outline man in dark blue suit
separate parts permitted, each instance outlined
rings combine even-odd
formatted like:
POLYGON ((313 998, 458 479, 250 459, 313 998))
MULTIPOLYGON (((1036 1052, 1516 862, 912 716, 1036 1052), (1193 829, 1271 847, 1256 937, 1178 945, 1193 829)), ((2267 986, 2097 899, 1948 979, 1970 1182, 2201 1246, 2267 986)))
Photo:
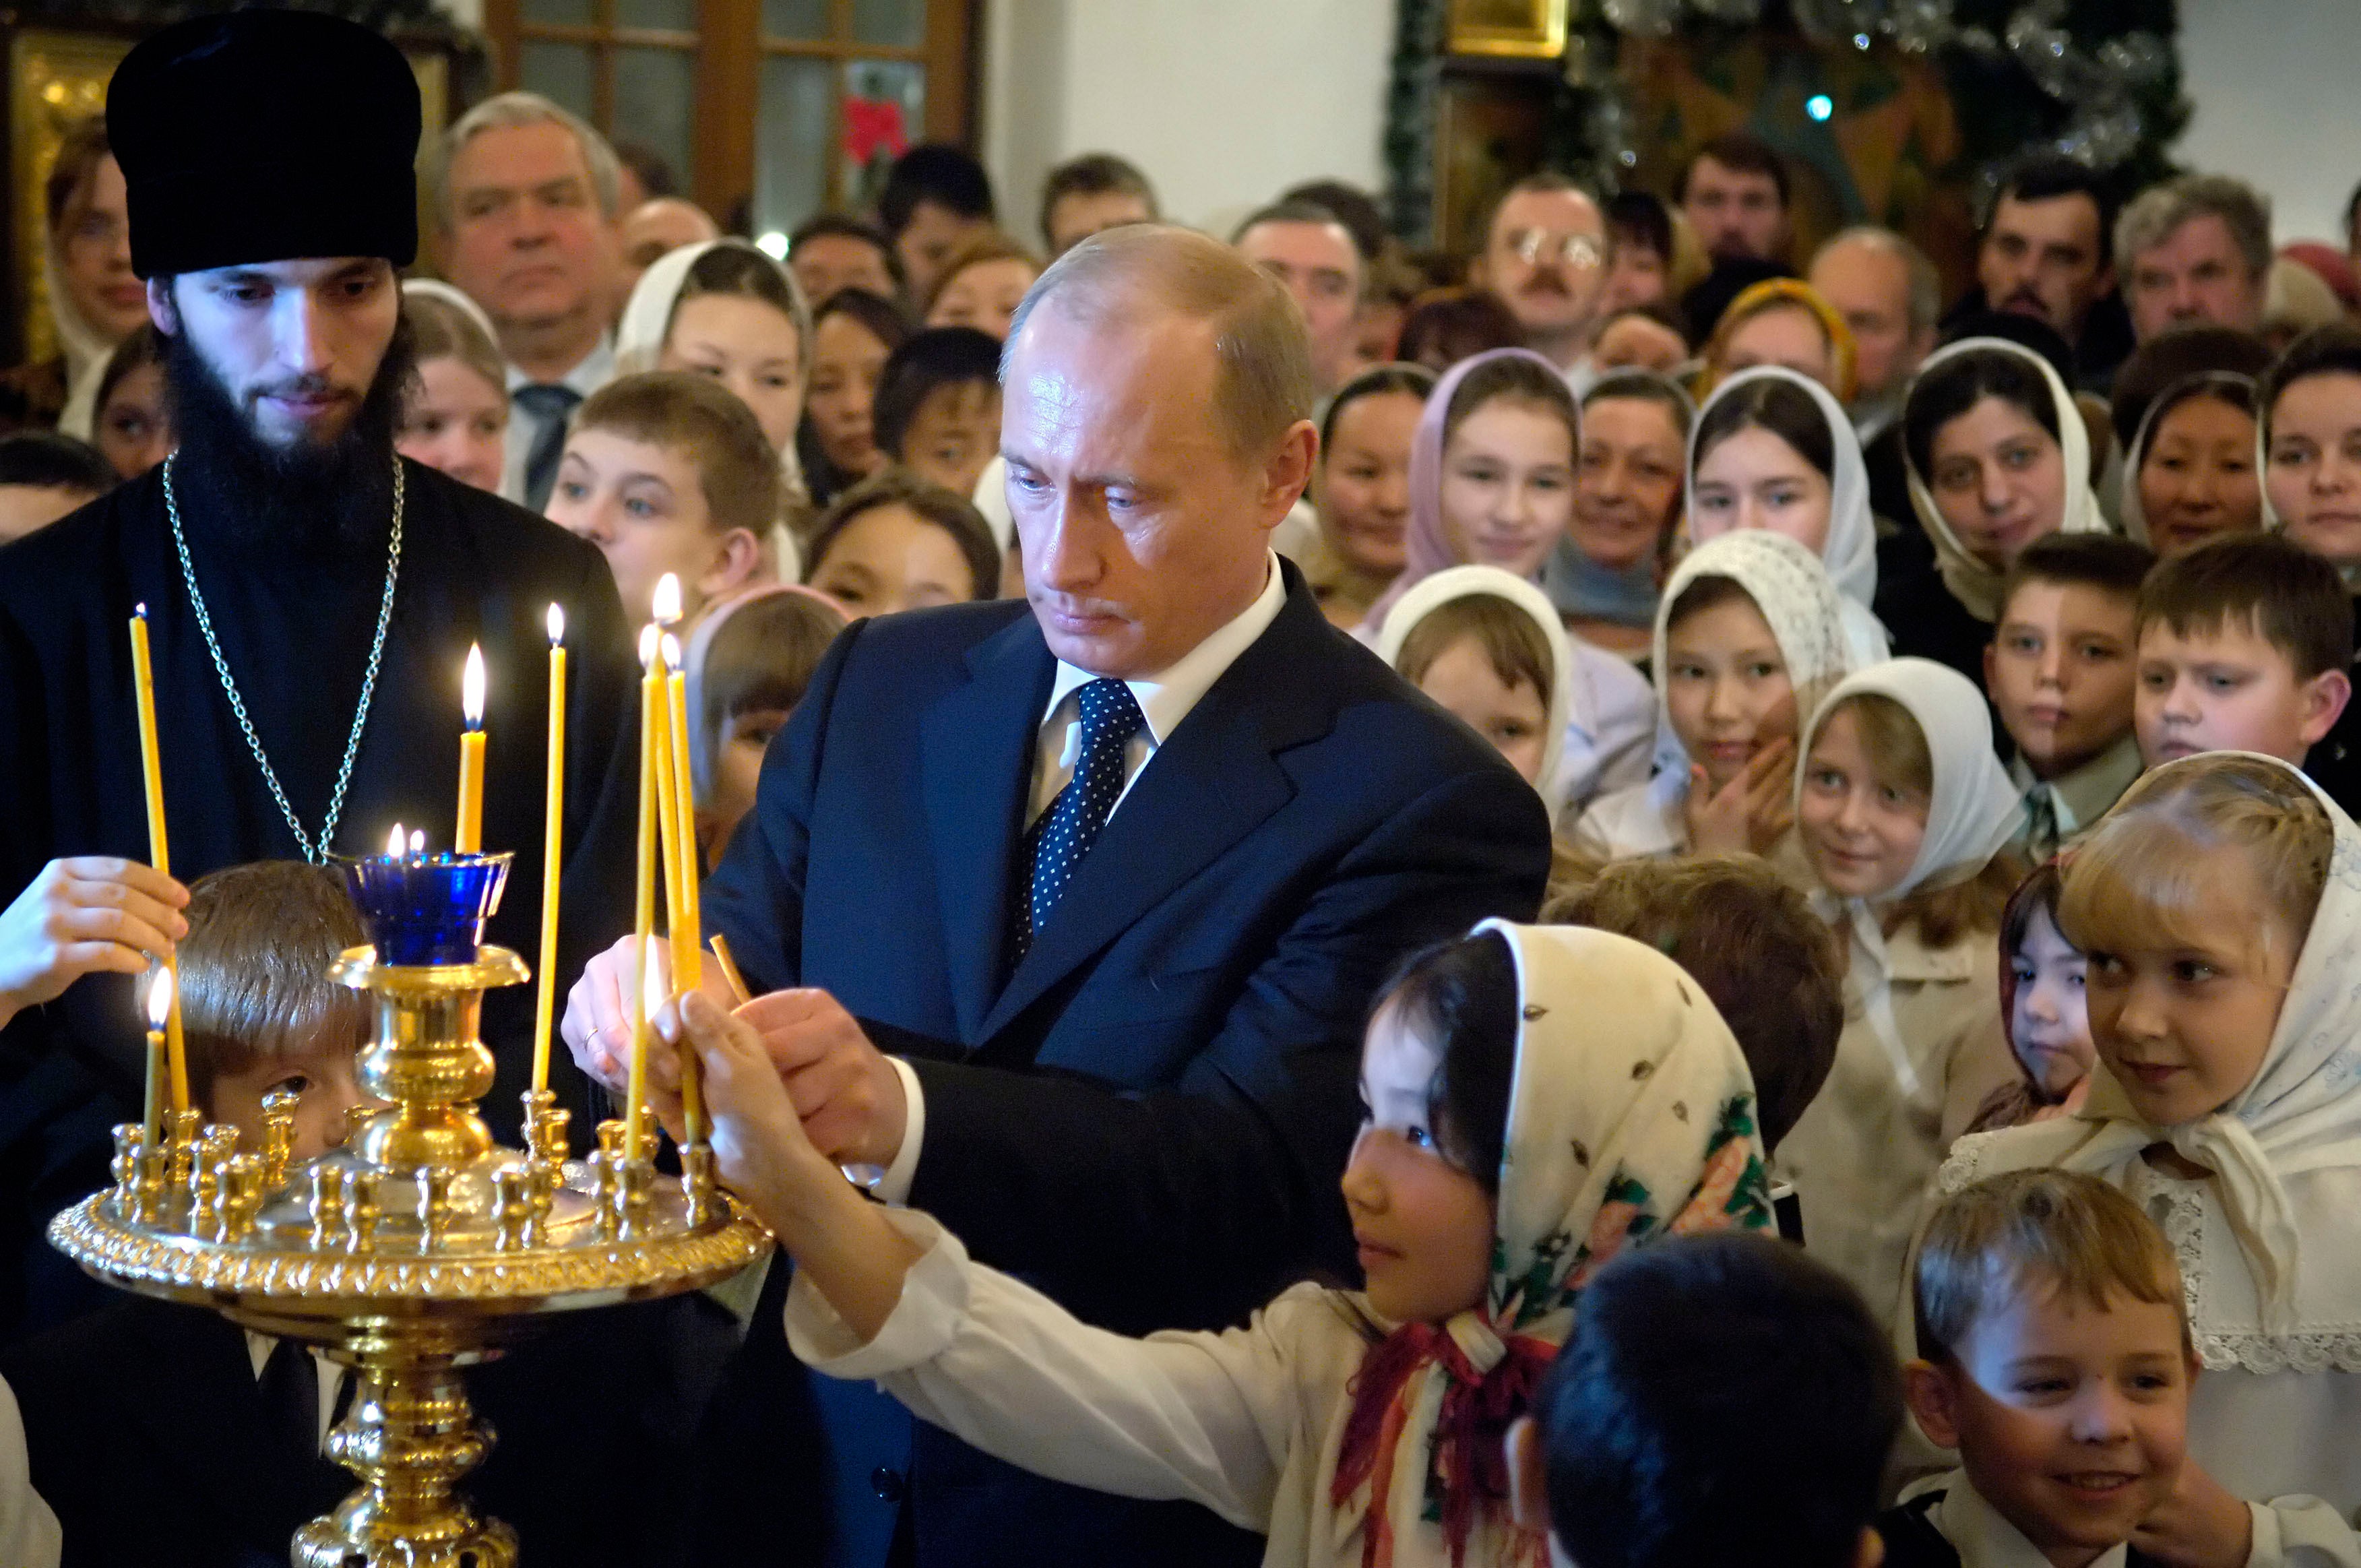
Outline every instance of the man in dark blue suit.
MULTIPOLYGON (((730 938, 757 997, 747 1005, 815 1142, 835 1158, 884 1168, 879 1195, 937 1213, 980 1258, 1024 1277, 1087 1319, 1123 1332, 1233 1323, 1294 1277, 1352 1266, 1337 1181, 1354 1134, 1359 1036, 1385 971, 1409 950, 1490 916, 1532 917, 1549 866, 1549 822, 1536 795, 1488 748, 1325 621, 1298 574, 1268 547, 1313 461, 1312 377, 1301 314, 1279 285, 1202 236, 1146 225, 1105 232, 1071 251, 1038 281, 1016 319, 1005 360, 1003 440, 1028 598, 862 621, 839 639, 764 767, 757 805, 705 893, 708 919, 730 938)), ((1259 1547, 1191 1506, 1110 1498, 1030 1477, 923 1427, 871 1388, 818 1381, 834 1498, 827 1560, 851 1568, 1251 1562, 1259 1547)), ((619 1082, 628 948, 618 946, 576 988, 566 1032, 585 1069, 619 1082)))

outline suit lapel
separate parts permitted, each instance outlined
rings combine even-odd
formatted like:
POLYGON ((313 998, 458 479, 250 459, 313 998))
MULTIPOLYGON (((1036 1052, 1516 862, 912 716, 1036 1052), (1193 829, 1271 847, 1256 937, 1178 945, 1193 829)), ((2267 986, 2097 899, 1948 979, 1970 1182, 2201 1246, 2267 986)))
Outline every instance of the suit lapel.
POLYGON ((1054 985, 1188 880, 1213 863, 1292 797, 1295 785, 1275 759, 1279 751, 1327 732, 1334 721, 1334 706, 1308 690, 1300 674, 1306 637, 1329 633, 1323 617, 1290 570, 1289 598, 1270 629, 1233 663, 1152 757, 1069 883, 1055 911, 970 1042, 981 1047, 1054 985))
POLYGON ((1056 667, 1036 623, 1028 613, 974 648, 968 656, 969 680, 936 700, 921 720, 920 765, 957 1017, 963 1044, 976 1044, 1002 970, 1016 847, 1023 830, 1039 721, 1056 667))

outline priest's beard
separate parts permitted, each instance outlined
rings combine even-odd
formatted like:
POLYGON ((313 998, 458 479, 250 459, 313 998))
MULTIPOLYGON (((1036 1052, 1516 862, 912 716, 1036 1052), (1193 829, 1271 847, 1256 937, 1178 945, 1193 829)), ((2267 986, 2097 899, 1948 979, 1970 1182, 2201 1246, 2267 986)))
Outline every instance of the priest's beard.
POLYGON ((416 369, 412 326, 404 312, 360 405, 340 434, 325 443, 301 441, 281 449, 264 443, 217 373, 184 332, 165 337, 164 367, 172 400, 179 445, 172 470, 176 491, 194 527, 244 550, 382 550, 390 528, 395 433, 416 369))

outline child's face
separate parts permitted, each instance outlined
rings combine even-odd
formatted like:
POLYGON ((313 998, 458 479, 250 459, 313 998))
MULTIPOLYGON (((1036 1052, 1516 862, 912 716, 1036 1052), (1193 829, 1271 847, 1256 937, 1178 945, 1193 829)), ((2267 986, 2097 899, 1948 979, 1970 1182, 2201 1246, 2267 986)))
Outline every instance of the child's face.
POLYGON ((2210 1114, 2234 1101, 2252 1081, 2266 1056, 2303 937, 2278 909, 2243 849, 2228 845, 2211 851, 2199 884, 2208 891, 2204 940, 2095 949, 2088 953, 2088 1019, 2096 1050, 2144 1120, 2157 1126, 2174 1126, 2210 1114))
POLYGON ((774 449, 785 451, 794 437, 802 411, 804 396, 802 348, 793 321, 771 303, 745 295, 710 294, 692 297, 677 305, 657 367, 708 376, 739 398, 753 413, 774 449))
POLYGON ((505 459, 504 436, 510 415, 507 391, 489 383, 460 359, 448 356, 423 362, 418 368, 419 383, 405 407, 396 447, 402 455, 476 488, 496 492, 500 485, 505 459))
POLYGON ((163 369, 159 365, 142 365, 126 373, 117 382, 93 421, 93 441, 122 479, 133 479, 155 466, 175 449, 177 442, 163 369))
POLYGON ((1963 548, 1993 570, 2005 570, 2019 550, 2061 526, 2066 500, 2063 453, 2057 440, 2020 407, 2006 399, 1987 396, 1938 428, 1930 445, 1927 488, 1937 509, 1963 548))
POLYGON ((1705 541, 1737 530, 1752 529, 1784 534, 1818 554, 1825 547, 1829 525, 1832 493, 1829 479, 1782 437, 1760 426, 1747 426, 1719 441, 1699 461, 1690 509, 1697 537, 1705 541))
POLYGON ((789 716, 787 709, 762 708, 728 716, 722 722, 715 752, 711 796, 704 811, 705 839, 716 862, 739 822, 753 806, 762 766, 769 742, 785 725, 789 716))
POLYGON ((1957 1449, 1975 1490, 2053 1562, 2070 1553, 2103 1551, 2129 1540, 2135 1529, 2172 1494, 2185 1456, 2188 1402, 2196 1366, 2185 1349, 2177 1305, 2137 1301, 2117 1291, 2101 1311, 2047 1288, 2019 1288, 1982 1314, 1950 1364, 1911 1363, 1905 1379, 1911 1408, 1931 1441, 1957 1449))
POLYGON ((2269 497, 2290 539, 2342 566, 2361 562, 2361 375, 2325 373, 2301 378, 2281 390, 2270 411, 2270 437, 2266 482, 2269 497))
POLYGON ((265 1134, 262 1102, 265 1095, 283 1090, 299 1093, 294 1124, 293 1159, 310 1159, 343 1144, 351 1106, 386 1104, 361 1090, 356 1073, 358 1043, 348 1037, 313 1041, 300 1052, 261 1058, 243 1072, 217 1074, 212 1086, 209 1107, 210 1120, 236 1127, 245 1152, 258 1152, 265 1134))
POLYGON ((1434 1047, 1386 1005, 1373 1017, 1365 1044, 1360 1088, 1367 1113, 1342 1182, 1372 1309, 1389 1321, 1439 1322, 1482 1301, 1488 1282, 1494 1225, 1493 1203, 1481 1183, 1444 1157, 1430 1110, 1430 1096, 1441 1061, 1434 1047))
POLYGON ((1736 596, 1682 617, 1667 629, 1664 690, 1671 724, 1690 759, 1705 768, 1709 784, 1717 792, 1735 779, 1762 748, 1796 734, 1797 714, 1792 684, 1775 638, 1751 598, 1736 596))
POLYGON ((2037 907, 2028 919, 2022 940, 2010 959, 2015 985, 2009 1032, 2012 1047, 2026 1074, 2053 1102, 2061 1100, 2089 1074, 2094 1057, 2085 988, 2087 965, 2082 954, 2065 940, 2048 909, 2037 907))
POLYGON ((2308 682, 2299 680, 2290 657, 2245 621, 2227 616, 2213 630, 2181 635, 2159 620, 2149 623, 2138 636, 2134 720, 2143 762, 2149 768, 2201 751, 2241 749, 2273 756, 2301 767, 2309 751, 2333 726, 2351 688, 2343 672, 2328 671, 2308 682))
POLYGON ((1444 454, 1440 497, 1444 532, 1456 559, 1466 563, 1496 565, 1527 579, 1534 578, 1571 521, 1575 499, 1573 441, 1565 418, 1552 410, 1498 397, 1466 414, 1453 434, 1444 454))
POLYGON ((813 363, 806 408, 817 444, 830 464, 851 475, 865 477, 880 468, 885 461, 873 438, 873 397, 889 350, 887 345, 850 313, 839 312, 823 316, 815 328, 813 363))
POLYGON ((1985 655, 1986 685, 2007 730, 2036 778, 2048 779, 2070 772, 2106 751, 2132 729, 2134 712, 2134 604, 2128 599, 2092 586, 2031 580, 2023 583, 2008 599, 1985 655))
POLYGON ((637 441, 606 429, 587 428, 570 433, 546 510, 548 518, 599 546, 615 576, 629 627, 650 621, 655 583, 667 572, 679 576, 686 609, 692 617, 707 599, 733 588, 730 536, 714 531, 699 471, 690 454, 680 449, 637 441))
POLYGON ((964 499, 972 496, 979 477, 999 449, 1001 399, 997 386, 982 382, 960 382, 937 386, 921 400, 904 433, 902 458, 904 465, 920 477, 945 487, 964 499))
POLYGON ((1853 709, 1846 706, 1821 723, 1807 757, 1798 818, 1804 847, 1822 884, 1843 897, 1877 898, 1901 883, 1909 874, 1923 842, 1930 803, 1924 793, 1878 777, 1853 709))
POLYGON ((1470 634, 1449 644, 1430 663, 1418 681, 1419 689, 1488 740, 1530 784, 1538 781, 1550 745, 1557 740, 1548 732, 1546 704, 1530 682, 1503 682, 1479 641, 1470 634))
POLYGON ((916 608, 968 602, 973 598, 972 567, 950 533, 899 502, 870 507, 840 530, 814 566, 808 585, 838 600, 852 617, 885 614, 916 608))

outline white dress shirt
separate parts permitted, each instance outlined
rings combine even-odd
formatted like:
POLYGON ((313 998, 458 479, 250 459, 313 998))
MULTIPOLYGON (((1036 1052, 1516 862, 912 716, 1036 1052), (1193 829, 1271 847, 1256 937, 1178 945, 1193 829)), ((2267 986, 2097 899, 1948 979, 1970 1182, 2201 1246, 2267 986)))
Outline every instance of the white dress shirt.
MULTIPOLYGON (((1283 605, 1286 592, 1277 557, 1266 551, 1267 575, 1263 590, 1247 609, 1161 673, 1126 682, 1147 722, 1126 746, 1124 788, 1109 816, 1118 810, 1144 768, 1216 681, 1272 625, 1283 605)), ((1039 728, 1027 825, 1043 814, 1071 778, 1080 744, 1079 688, 1098 676, 1060 659, 1039 728)), ((915 1071, 899 1058, 889 1058, 902 1079, 907 1110, 905 1135, 899 1151, 873 1191, 881 1201, 898 1204, 907 1199, 924 1135, 924 1098, 915 1071)))
MULTIPOLYGON (((506 383, 512 400, 511 412, 504 439, 504 467, 499 495, 521 505, 524 501, 526 464, 541 427, 522 404, 513 403, 515 391, 536 381, 511 364, 506 367, 506 383)), ((615 377, 615 352, 611 335, 602 336, 594 349, 558 382, 586 399, 615 377)))

